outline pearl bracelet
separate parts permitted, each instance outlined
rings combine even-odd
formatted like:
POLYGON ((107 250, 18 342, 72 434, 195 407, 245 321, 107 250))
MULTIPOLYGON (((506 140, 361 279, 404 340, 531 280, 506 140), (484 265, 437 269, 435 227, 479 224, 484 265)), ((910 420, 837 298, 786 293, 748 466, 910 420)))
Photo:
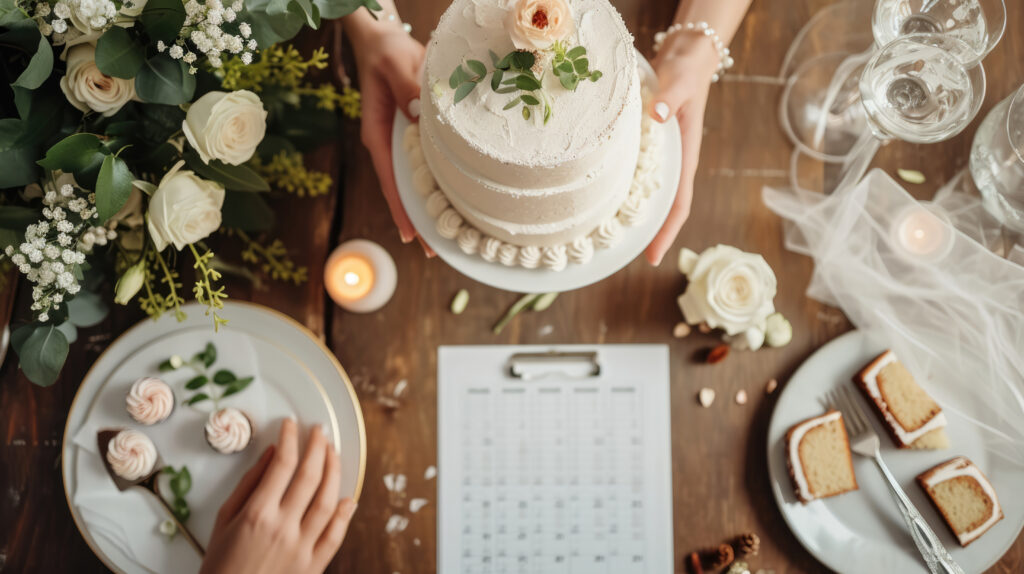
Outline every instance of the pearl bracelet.
POLYGON ((710 38, 719 58, 719 62, 716 71, 711 77, 711 82, 718 82, 724 72, 734 66, 734 60, 730 55, 730 50, 723 42, 717 32, 705 21, 676 23, 666 30, 655 34, 653 50, 659 52, 667 37, 684 30, 698 33, 710 38))

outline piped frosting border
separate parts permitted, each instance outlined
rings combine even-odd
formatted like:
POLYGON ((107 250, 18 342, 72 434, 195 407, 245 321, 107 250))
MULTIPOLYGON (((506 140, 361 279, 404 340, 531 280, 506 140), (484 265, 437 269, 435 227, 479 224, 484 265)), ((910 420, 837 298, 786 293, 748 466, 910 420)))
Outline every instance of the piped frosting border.
POLYGON ((514 245, 486 235, 467 222, 452 205, 432 174, 424 158, 418 124, 411 124, 403 135, 403 148, 408 157, 417 194, 424 199, 427 213, 435 219, 436 230, 443 238, 455 241, 461 250, 468 255, 476 254, 487 262, 498 262, 506 266, 519 266, 529 269, 543 268, 553 271, 563 271, 569 263, 584 264, 591 260, 596 250, 611 248, 619 242, 626 227, 638 226, 646 220, 650 195, 660 187, 660 156, 663 133, 658 124, 645 114, 641 121, 641 148, 628 196, 614 216, 601 223, 588 234, 576 238, 569 243, 545 247, 514 245))

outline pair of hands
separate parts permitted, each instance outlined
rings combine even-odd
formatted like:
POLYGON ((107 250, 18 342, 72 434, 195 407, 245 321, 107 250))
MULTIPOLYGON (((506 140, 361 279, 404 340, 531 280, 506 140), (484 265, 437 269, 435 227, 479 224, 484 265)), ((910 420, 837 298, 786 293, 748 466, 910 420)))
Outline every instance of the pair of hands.
MULTIPOLYGON (((366 36, 355 46, 363 108, 361 135, 362 141, 369 151, 386 200, 403 242, 408 243, 417 238, 415 230, 399 199, 392 164, 392 122, 397 107, 412 121, 417 121, 419 113, 420 69, 424 59, 425 47, 398 27, 388 27, 366 36)), ((652 63, 659 80, 659 93, 653 98, 649 112, 654 119, 664 123, 674 116, 678 119, 682 138, 682 172, 674 203, 663 226, 646 251, 647 260, 653 265, 658 265, 670 248, 689 215, 703 132, 703 120, 711 76, 719 60, 712 44, 703 37, 686 37, 676 33, 652 63)), ((432 251, 423 243, 428 256, 433 256, 432 251)))
POLYGON ((241 572, 248 574, 275 574, 281 572, 323 572, 340 547, 357 504, 351 499, 340 499, 341 465, 339 457, 319 427, 311 431, 306 449, 300 460, 297 424, 289 419, 282 423, 278 444, 267 448, 259 460, 243 477, 218 513, 210 543, 201 568, 201 574, 230 574, 241 572))

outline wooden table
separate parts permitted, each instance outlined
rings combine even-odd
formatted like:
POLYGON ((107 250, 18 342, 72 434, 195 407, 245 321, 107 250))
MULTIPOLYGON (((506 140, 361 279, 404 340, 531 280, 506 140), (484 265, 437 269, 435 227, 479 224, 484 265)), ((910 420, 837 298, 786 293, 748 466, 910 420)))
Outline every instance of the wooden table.
MULTIPOLYGON (((813 267, 810 260, 783 249, 780 222, 759 200, 763 185, 785 185, 791 147, 779 128, 776 112, 781 89, 776 77, 790 40, 815 11, 829 3, 822 0, 756 1, 732 45, 737 65, 726 81, 712 88, 692 216, 676 244, 699 250, 719 242, 762 253, 777 272, 780 288, 776 306, 793 322, 796 337, 787 348, 735 354, 722 364, 710 366, 694 363, 693 354, 715 342, 700 333, 678 341, 670 335, 680 317, 675 301, 682 283, 671 254, 658 270, 639 260, 604 282, 560 297, 549 311, 521 316, 499 336, 491 335, 490 326, 518 296, 475 284, 437 260, 425 260, 418 245, 400 245, 354 123, 348 126, 338 142, 310 156, 311 164, 334 172, 344 193, 316 199, 277 201, 283 236, 298 260, 309 267, 310 282, 298 288, 264 281, 261 287, 234 280, 230 293, 284 310, 324 336, 356 382, 365 416, 369 450, 365 486, 356 520, 331 571, 374 574, 434 572, 436 560, 436 486, 423 472, 436 462, 436 346, 443 344, 510 343, 667 343, 671 346, 675 541, 677 571, 686 553, 747 530, 760 534, 763 549, 750 565, 779 572, 825 572, 786 528, 770 492, 764 439, 775 398, 763 393, 765 382, 774 377, 782 383, 813 350, 851 327, 842 314, 803 296, 813 267), (340 240, 366 236, 384 245, 397 259, 401 280, 393 301, 381 312, 363 316, 346 314, 326 302, 320 277, 328 249, 340 240), (389 472, 408 475, 408 495, 432 501, 410 519, 408 530, 391 537, 384 532, 389 515, 408 511, 392 506, 381 477, 389 472), (377 401, 403 379, 410 385, 399 409, 391 410, 377 401), (447 304, 460 287, 471 292, 471 304, 462 316, 451 315, 447 304), (706 385, 717 389, 721 399, 707 410, 696 404, 695 392, 706 385), (729 400, 740 388, 748 391, 751 401, 742 407, 729 400)), ((140 318, 136 312, 121 309, 100 326, 82 332, 59 383, 45 390, 27 382, 10 356, 0 373, 0 572, 88 572, 104 570, 77 532, 65 502, 59 466, 59 448, 65 417, 79 380, 110 339, 140 318)), ((882 150, 876 163, 892 173, 897 167, 919 169, 929 180, 911 191, 924 198, 966 165, 976 121, 962 135, 942 144, 921 146, 893 143, 882 150)), ((1010 0, 1007 36, 985 62, 989 88, 982 114, 1024 80, 1024 4, 1010 0)), ((614 0, 647 56, 653 35, 670 21, 677 0, 614 0)), ((425 40, 449 0, 399 1, 416 38, 425 40)), ((1024 537, 991 570, 1004 573, 1024 571, 1024 537)), ((14 321, 26 319, 26 289, 20 289, 14 321)), ((306 45, 324 36, 310 35, 306 45)))

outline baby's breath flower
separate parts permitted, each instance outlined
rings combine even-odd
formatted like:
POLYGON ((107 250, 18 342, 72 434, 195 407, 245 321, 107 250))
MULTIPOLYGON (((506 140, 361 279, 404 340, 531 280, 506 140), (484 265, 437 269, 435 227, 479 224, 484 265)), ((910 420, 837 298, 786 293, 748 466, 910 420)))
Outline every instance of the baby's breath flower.
POLYGON ((243 38, 249 38, 252 32, 250 24, 246 22, 239 23, 239 32, 243 38))
POLYGON ((180 59, 184 56, 183 47, 176 45, 171 46, 168 52, 172 59, 180 59))
POLYGON ((158 52, 164 52, 167 48, 167 47, 163 40, 159 40, 157 43, 157 48, 158 52))

